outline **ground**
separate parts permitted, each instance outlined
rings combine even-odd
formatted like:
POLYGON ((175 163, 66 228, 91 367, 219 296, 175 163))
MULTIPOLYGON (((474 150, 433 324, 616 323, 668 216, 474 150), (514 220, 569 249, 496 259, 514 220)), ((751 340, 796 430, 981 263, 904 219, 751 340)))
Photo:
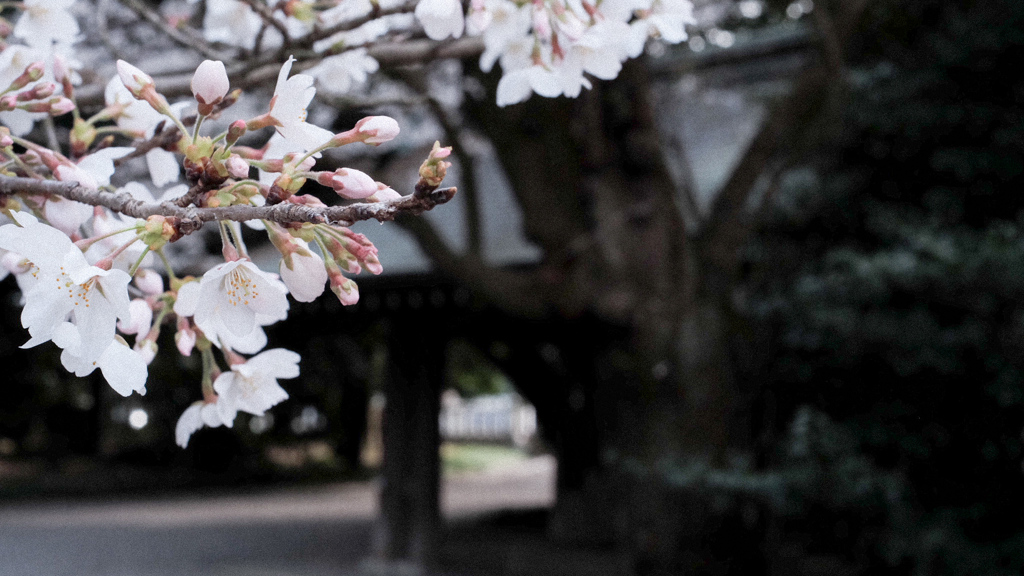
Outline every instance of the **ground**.
MULTIPOLYGON (((241 495, 221 494, 79 502, 18 503, 0 507, 0 576, 307 576, 363 574, 373 570, 373 563, 366 563, 376 508, 376 482, 360 481, 301 488, 274 489, 241 495)), ((539 573, 561 573, 557 567, 580 563, 574 574, 606 574, 592 552, 564 550, 544 540, 543 518, 553 499, 554 461, 549 455, 520 460, 512 460, 480 470, 447 474, 442 499, 449 534, 441 555, 441 574, 455 576, 539 573)))

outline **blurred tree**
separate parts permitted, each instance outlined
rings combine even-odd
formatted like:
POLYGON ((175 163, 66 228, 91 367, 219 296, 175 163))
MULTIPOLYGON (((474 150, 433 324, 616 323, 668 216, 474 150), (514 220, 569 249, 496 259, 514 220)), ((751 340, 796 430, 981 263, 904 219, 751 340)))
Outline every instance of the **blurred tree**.
POLYGON ((847 104, 799 167, 785 174, 769 226, 748 249, 753 290, 747 313, 775 326, 768 363, 754 367, 752 376, 768 384, 762 401, 767 425, 761 439, 766 448, 803 403, 826 413, 847 444, 838 460, 861 454, 849 474, 871 476, 880 470, 898 479, 903 502, 881 499, 856 512, 857 529, 843 508, 804 491, 803 513, 818 505, 820 513, 790 524, 790 529, 814 535, 814 545, 844 555, 862 569, 937 574, 1016 574, 1024 570, 1024 528, 1017 513, 1024 504, 1021 431, 1024 427, 1024 313, 1024 84, 1017 70, 1024 53, 1024 5, 1016 1, 959 2, 933 1, 912 3, 882 2, 872 8, 872 34, 858 36, 857 61, 848 77, 851 91, 847 104), (842 537, 834 529, 841 521, 848 528, 842 537))
MULTIPOLYGON (((466 125, 485 134, 494 145, 523 213, 526 236, 543 250, 540 266, 527 270, 490 267, 483 263, 479 217, 472 182, 461 186, 470 214, 466 254, 455 253, 426 219, 402 220, 440 268, 522 322, 508 327, 480 326, 481 349, 489 350, 494 339, 511 342, 511 353, 493 358, 533 403, 559 457, 558 502, 551 530, 561 538, 606 541, 621 533, 633 570, 651 574, 692 568, 705 560, 688 552, 712 525, 708 499, 698 496, 680 497, 658 482, 621 474, 628 466, 651 472, 670 459, 722 466, 731 450, 747 446, 746 402, 739 393, 730 338, 738 322, 733 305, 741 252, 758 216, 749 211, 766 178, 772 183, 842 88, 844 47, 861 15, 863 2, 826 4, 815 10, 821 49, 786 96, 771 104, 763 124, 705 215, 695 212, 691 185, 674 180, 667 168, 651 102, 649 73, 642 62, 627 63, 617 81, 599 84, 576 100, 536 99, 498 111, 489 96, 465 102, 466 125), (664 503, 679 501, 684 511, 664 503)), ((434 108, 466 173, 472 173, 472 157, 451 114, 438 104, 434 108)), ((481 78, 493 91, 496 75, 481 78)))

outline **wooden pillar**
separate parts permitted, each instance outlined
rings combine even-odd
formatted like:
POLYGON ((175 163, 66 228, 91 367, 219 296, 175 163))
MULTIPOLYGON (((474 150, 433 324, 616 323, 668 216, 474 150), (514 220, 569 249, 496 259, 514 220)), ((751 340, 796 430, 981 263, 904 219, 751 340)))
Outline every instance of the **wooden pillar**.
POLYGON ((400 568, 402 573, 426 573, 435 562, 439 543, 439 436, 438 423, 444 361, 445 341, 437 332, 424 329, 430 324, 398 321, 392 325, 388 339, 388 368, 384 386, 386 402, 383 414, 383 459, 380 496, 381 514, 376 526, 374 542, 376 559, 383 572, 390 573, 400 568))

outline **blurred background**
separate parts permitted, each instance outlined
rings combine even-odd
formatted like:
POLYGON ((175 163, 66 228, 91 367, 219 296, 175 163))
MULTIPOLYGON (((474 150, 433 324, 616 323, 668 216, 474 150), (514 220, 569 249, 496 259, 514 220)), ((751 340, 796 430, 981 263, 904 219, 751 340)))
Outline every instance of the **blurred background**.
MULTIPOLYGON (((689 42, 672 47, 652 44, 643 57, 575 100, 539 98, 500 110, 493 104, 498 73, 481 74, 474 57, 413 66, 381 60, 383 72, 359 93, 325 98, 311 116, 343 130, 368 113, 399 117, 404 135, 388 145, 324 158, 368 171, 402 191, 434 139, 454 147, 456 200, 422 217, 353 227, 377 244, 385 274, 359 279, 361 302, 345 309, 331 297, 293 306, 289 320, 268 330, 270 343, 300 352, 302 377, 284 384, 291 398, 261 418, 240 416, 233 429, 203 429, 183 451, 174 444, 174 423, 198 393, 199 359, 161 355, 151 367, 146 397, 119 398, 98 376, 77 380, 63 372, 53 346, 21 351, 20 296, 12 279, 0 283, 4 372, 0 417, 0 574, 277 574, 998 575, 1024 572, 1024 78, 1024 4, 1015 0, 700 1, 689 42)), ((116 41, 152 34, 123 3, 97 2, 116 41)), ((172 10, 175 3, 149 2, 147 10, 172 10)))

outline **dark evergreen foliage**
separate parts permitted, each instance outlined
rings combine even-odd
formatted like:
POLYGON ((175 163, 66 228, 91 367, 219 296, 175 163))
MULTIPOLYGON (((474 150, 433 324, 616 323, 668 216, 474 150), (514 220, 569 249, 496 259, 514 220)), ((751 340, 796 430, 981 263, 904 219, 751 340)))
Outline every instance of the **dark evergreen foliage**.
MULTIPOLYGON (((820 423, 823 436, 815 440, 823 467, 851 466, 844 474, 885 480, 900 496, 871 502, 860 498, 857 524, 852 524, 844 496, 820 493, 821 485, 807 485, 801 519, 789 528, 815 535, 816 546, 845 551, 858 567, 932 574, 1016 574, 1024 571, 1024 453, 1024 76, 1024 3, 1006 0, 990 2, 889 2, 873 9, 860 39, 848 98, 824 145, 804 165, 786 175, 770 225, 750 250, 753 292, 749 312, 776 335, 766 374, 762 371, 769 427, 783 429, 795 416, 820 423)), ((770 459, 774 466, 791 467, 792 457, 770 459)), ((854 494, 866 484, 836 485, 854 494)))

